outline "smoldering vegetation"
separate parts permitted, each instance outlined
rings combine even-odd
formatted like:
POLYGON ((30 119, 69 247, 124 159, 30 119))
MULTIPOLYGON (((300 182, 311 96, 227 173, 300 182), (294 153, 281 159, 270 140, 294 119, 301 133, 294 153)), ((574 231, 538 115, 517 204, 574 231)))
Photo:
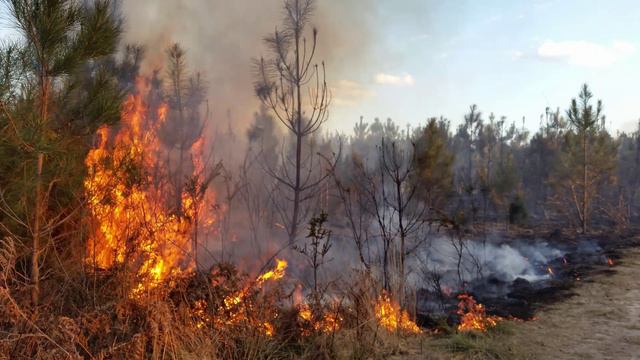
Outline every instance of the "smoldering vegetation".
POLYGON ((377 10, 358 1, 317 3, 310 0, 247 2, 209 1, 49 2, 14 0, 5 2, 21 41, 5 45, 0 60, 0 173, 0 355, 9 358, 265 358, 381 358, 402 352, 401 343, 421 336, 484 333, 507 321, 532 320, 539 306, 568 297, 572 286, 598 270, 611 268, 635 238, 640 205, 640 132, 611 134, 605 126, 603 107, 585 83, 574 100, 542 112, 540 129, 533 131, 472 104, 463 119, 430 118, 416 127, 401 127, 391 119, 355 119, 352 133, 330 132, 332 79, 353 67, 346 51, 368 53, 376 36, 368 14, 377 10), (229 16, 211 21, 211 13, 225 13, 229 16), (258 11, 260 19, 245 18, 258 11))

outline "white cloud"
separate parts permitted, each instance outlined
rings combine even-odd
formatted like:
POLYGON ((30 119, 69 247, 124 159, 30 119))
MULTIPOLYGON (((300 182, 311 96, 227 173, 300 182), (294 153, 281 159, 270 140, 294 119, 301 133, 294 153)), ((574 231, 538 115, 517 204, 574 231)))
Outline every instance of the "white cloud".
POLYGON ((609 46, 586 41, 553 41, 547 40, 540 45, 537 50, 537 56, 541 59, 565 62, 572 65, 594 68, 601 68, 610 66, 622 59, 634 53, 636 49, 634 45, 628 42, 620 41, 615 41, 609 46))
POLYGON ((332 96, 332 103, 339 106, 356 106, 363 100, 375 96, 374 92, 363 85, 357 82, 346 80, 340 80, 331 88, 332 96))
POLYGON ((525 55, 522 51, 516 50, 512 50, 514 51, 509 51, 508 53, 513 61, 517 61, 523 59, 525 55))
POLYGON ((407 73, 403 73, 402 75, 394 75, 382 73, 378 73, 375 77, 375 82, 382 85, 403 86, 411 86, 415 84, 415 80, 411 75, 407 73))

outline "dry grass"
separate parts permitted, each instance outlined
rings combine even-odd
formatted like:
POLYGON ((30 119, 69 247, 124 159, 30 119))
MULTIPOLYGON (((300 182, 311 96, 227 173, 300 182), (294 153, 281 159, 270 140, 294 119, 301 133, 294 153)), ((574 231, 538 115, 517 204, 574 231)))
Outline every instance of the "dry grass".
POLYGON ((374 313, 377 286, 369 276, 357 275, 350 284, 334 289, 339 301, 327 301, 313 307, 314 321, 301 320, 298 308, 290 305, 285 283, 274 282, 259 288, 252 279, 239 273, 232 265, 219 264, 206 273, 200 273, 173 280, 142 295, 132 297, 127 284, 136 284, 131 272, 121 268, 87 273, 80 271, 66 272, 63 279, 53 276, 42 282, 44 296, 38 309, 32 309, 28 303, 29 284, 17 280, 24 276, 15 266, 19 260, 12 239, 4 239, 0 251, 0 359, 293 359, 380 359, 405 352, 405 334, 390 333, 379 326, 374 313), (328 315, 340 319, 339 326, 321 328, 313 323, 328 315), (241 299, 236 303, 227 301, 233 298, 241 299), (60 286, 71 283, 77 286, 60 286))

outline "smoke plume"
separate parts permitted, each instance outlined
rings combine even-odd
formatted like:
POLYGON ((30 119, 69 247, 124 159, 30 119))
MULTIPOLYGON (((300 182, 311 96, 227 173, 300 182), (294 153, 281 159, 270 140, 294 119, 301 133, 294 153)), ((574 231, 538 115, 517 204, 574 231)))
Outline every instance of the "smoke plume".
MULTIPOLYGON (((166 47, 177 41, 187 50, 187 59, 192 70, 202 72, 207 80, 210 104, 215 126, 226 128, 230 122, 237 131, 242 131, 250 121, 258 106, 258 102, 253 93, 253 77, 252 60, 267 54, 263 42, 264 37, 273 32, 281 22, 283 0, 256 1, 252 0, 122 0, 121 13, 125 15, 125 42, 143 45, 147 51, 144 69, 148 71, 162 67, 166 47)), ((372 26, 378 7, 366 0, 351 1, 317 1, 315 14, 310 25, 319 29, 319 41, 316 59, 318 63, 325 60, 329 85, 335 85, 346 74, 360 68, 367 59, 372 38, 376 36, 376 29, 372 26)))

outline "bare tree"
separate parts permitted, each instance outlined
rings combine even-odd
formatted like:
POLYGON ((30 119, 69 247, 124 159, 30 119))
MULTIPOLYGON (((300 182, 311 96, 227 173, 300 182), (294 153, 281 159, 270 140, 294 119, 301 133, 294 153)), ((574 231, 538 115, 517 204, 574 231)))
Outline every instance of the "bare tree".
POLYGON ((344 206, 345 215, 359 254, 360 260, 368 271, 370 270, 369 241, 378 239, 382 242, 380 257, 383 287, 402 300, 406 281, 406 257, 412 253, 426 240, 426 236, 417 236, 428 221, 428 205, 418 197, 418 184, 413 177, 416 167, 414 145, 408 141, 388 141, 384 137, 378 149, 378 158, 375 165, 363 162, 356 154, 352 156, 352 179, 340 179, 345 175, 336 175, 336 186, 338 194, 344 206), (398 283, 393 283, 392 278, 398 279, 398 283))
POLYGON ((408 245, 409 237, 419 231, 425 222, 428 208, 426 204, 418 199, 417 193, 418 187, 411 179, 415 170, 415 151, 413 143, 401 147, 396 141, 389 144, 383 140, 380 148, 382 189, 383 193, 382 199, 385 207, 391 209, 392 215, 395 215, 391 227, 399 239, 399 261, 398 268, 399 272, 398 297, 403 301, 406 278, 406 270, 405 266, 406 256, 420 244, 414 244, 410 249, 408 245), (389 181, 389 190, 386 189, 385 180, 389 181))
POLYGON ((268 59, 262 58, 256 62, 257 78, 255 88, 257 97, 272 111, 275 116, 286 128, 295 142, 295 147, 291 153, 283 151, 280 169, 268 169, 269 174, 277 180, 285 192, 287 200, 291 204, 290 209, 283 209, 286 215, 282 219, 289 237, 289 242, 293 243, 298 235, 300 225, 306 222, 303 208, 308 200, 312 199, 320 184, 327 178, 328 174, 319 174, 314 170, 315 156, 313 150, 304 151, 303 147, 312 135, 318 131, 327 118, 330 95, 327 85, 324 63, 318 65, 314 61, 317 45, 317 29, 313 28, 310 39, 304 36, 315 7, 313 0, 284 0, 284 17, 281 29, 264 39, 272 56, 268 59))

